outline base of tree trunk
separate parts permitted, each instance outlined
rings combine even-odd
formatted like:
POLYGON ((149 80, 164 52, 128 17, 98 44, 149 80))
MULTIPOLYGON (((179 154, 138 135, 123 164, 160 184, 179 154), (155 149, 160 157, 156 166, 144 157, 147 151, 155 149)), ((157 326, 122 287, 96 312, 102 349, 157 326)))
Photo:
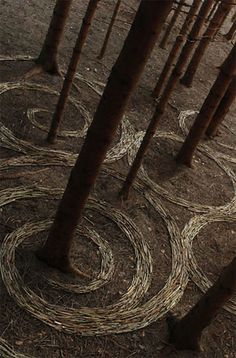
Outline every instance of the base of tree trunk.
POLYGON ((118 194, 118 196, 119 200, 123 201, 127 201, 129 198, 130 191, 124 187, 123 187, 118 194))
POLYGON ((46 139, 46 141, 50 144, 55 144, 56 140, 56 136, 55 135, 51 135, 49 132, 48 135, 46 139))
POLYGON ((35 76, 37 76, 43 73, 47 73, 51 75, 62 76, 62 75, 59 69, 57 62, 51 63, 40 63, 37 58, 34 62, 35 62, 35 64, 23 77, 24 80, 29 79, 35 76))
POLYGON ((69 274, 74 274, 79 276, 83 278, 91 278, 91 275, 85 273, 76 268, 72 265, 68 256, 64 256, 59 258, 54 256, 48 256, 48 254, 42 249, 41 249, 36 252, 36 256, 39 260, 43 262, 48 266, 56 269, 64 273, 69 274))
POLYGON ((176 157, 176 159, 175 157, 177 163, 187 166, 188 168, 192 168, 193 170, 193 165, 191 159, 183 157, 182 154, 179 153, 176 157))
POLYGON ((178 350, 188 350, 199 351, 201 350, 200 345, 200 337, 196 338, 197 337, 193 337, 193 335, 191 331, 191 327, 188 327, 188 332, 185 331, 185 329, 181 329, 181 327, 179 327, 181 321, 171 314, 167 317, 168 330, 169 332, 169 340, 172 345, 178 350))
POLYGON ((98 60, 102 60, 104 56, 104 55, 99 54, 97 57, 98 60))
POLYGON ((203 139, 207 140, 211 140, 220 135, 219 134, 217 131, 215 133, 211 133, 210 136, 206 131, 205 136, 205 138, 203 139))
POLYGON ((180 83, 186 87, 189 88, 193 87, 192 86, 192 81, 186 77, 183 76, 180 80, 180 83))
POLYGON ((38 65, 42 67, 43 71, 48 73, 52 75, 61 75, 59 68, 59 66, 55 56, 51 57, 48 58, 48 56, 44 57, 45 56, 41 55, 35 60, 36 65, 38 65))

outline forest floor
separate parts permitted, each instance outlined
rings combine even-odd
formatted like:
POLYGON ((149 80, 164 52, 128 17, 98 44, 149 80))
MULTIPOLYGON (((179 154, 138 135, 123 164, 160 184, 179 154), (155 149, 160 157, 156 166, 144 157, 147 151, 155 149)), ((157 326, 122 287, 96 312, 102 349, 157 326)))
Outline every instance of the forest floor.
MULTIPOLYGON (((172 33, 166 50, 161 50, 157 44, 127 108, 122 127, 116 137, 115 150, 111 152, 103 166, 81 224, 85 231, 79 233, 73 247, 72 255, 76 265, 93 277, 92 281, 59 274, 37 261, 33 253, 46 237, 49 224, 47 220, 52 219, 76 156, 83 142, 83 133, 72 138, 62 134, 54 146, 45 143, 46 131, 38 128, 39 124, 48 126, 56 102, 57 94, 62 84, 62 78, 42 75, 23 83, 21 78, 33 65, 32 61, 20 61, 21 56, 37 57, 49 24, 54 1, 42 0, 18 1, 2 0, 1 27, 1 65, 0 184, 0 243, 10 233, 14 232, 2 246, 2 279, 0 283, 0 355, 11 357, 60 358, 91 357, 147 358, 178 357, 235 357, 236 343, 235 297, 222 309, 212 324, 203 332, 201 353, 177 352, 168 343, 166 313, 170 310, 181 317, 194 305, 208 285, 216 279, 222 268, 230 262, 236 252, 235 188, 236 178, 235 136, 236 132, 236 107, 235 102, 216 139, 203 142, 195 157, 194 167, 190 169, 176 165, 175 158, 184 136, 185 125, 189 126, 203 102, 218 73, 218 67, 229 53, 232 43, 227 43, 222 34, 229 26, 229 22, 209 47, 199 68, 193 85, 189 90, 179 84, 170 101, 159 128, 158 135, 153 141, 144 161, 144 171, 139 175, 138 184, 127 203, 120 203, 116 196, 129 167, 129 162, 152 115, 156 104, 150 94, 165 62, 177 31, 183 20, 183 15, 172 33), (179 121, 179 114, 184 115, 184 122, 179 121), (101 253, 103 257, 103 266, 101 271, 101 253), (58 283, 53 285, 49 279, 58 283)), ((76 132, 84 126, 86 116, 90 121, 99 101, 101 92, 124 41, 137 8, 136 0, 123 1, 105 57, 101 62, 97 58, 115 2, 101 0, 84 49, 78 72, 82 77, 75 82, 79 89, 73 88, 73 100, 67 107, 61 129, 76 132)), ((66 68, 81 22, 87 1, 74 1, 63 42, 60 48, 59 62, 62 69, 66 68)))

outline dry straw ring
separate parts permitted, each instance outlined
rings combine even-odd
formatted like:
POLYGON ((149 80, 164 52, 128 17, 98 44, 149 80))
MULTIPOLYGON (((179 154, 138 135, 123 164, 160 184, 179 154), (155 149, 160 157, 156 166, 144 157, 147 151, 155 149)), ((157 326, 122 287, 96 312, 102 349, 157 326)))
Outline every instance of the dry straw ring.
MULTIPOLYGON (((182 234, 183 240, 187 243, 188 247, 187 249, 188 255, 188 261, 189 272, 192 279, 202 292, 205 292, 213 285, 199 266, 195 257, 193 250, 193 242, 197 235, 199 236, 200 231, 205 227, 210 224, 216 222, 225 222, 229 223, 236 222, 236 214, 223 214, 218 211, 216 211, 213 213, 203 215, 195 216, 186 224, 181 234, 182 234)), ((224 307, 226 310, 235 315, 236 315, 236 298, 231 298, 224 307)))
MULTIPOLYGON (((146 171, 142 168, 139 175, 147 186, 151 186, 156 194, 162 196, 166 199, 178 205, 186 207, 194 212, 207 212, 216 209, 220 209, 225 212, 230 212, 235 207, 236 197, 236 186, 235 181, 236 177, 234 171, 229 168, 222 160, 223 159, 222 155, 206 146, 199 146, 199 151, 211 158, 229 177, 232 183, 234 191, 234 195, 230 202, 220 207, 215 207, 191 202, 179 197, 176 197, 167 190, 150 179, 146 171)), ((44 148, 33 145, 26 141, 19 139, 8 129, 3 125, 0 126, 0 139, 4 146, 13 150, 26 154, 33 154, 36 165, 64 165, 73 166, 76 159, 77 155, 69 152, 44 148)), ((122 134, 119 143, 116 145, 109 151, 105 162, 110 163, 122 158, 128 152, 128 158, 130 165, 142 140, 144 133, 142 132, 135 133, 127 118, 122 124, 122 134)), ((31 160, 28 157, 24 158, 19 158, 1 161, 0 164, 0 169, 4 170, 7 167, 20 165, 24 165, 24 161, 28 162, 31 160)), ((155 137, 182 142, 182 138, 173 133, 159 132, 155 137)))
POLYGON ((9 346, 8 342, 0 337, 0 356, 4 358, 33 358, 32 356, 30 357, 20 353, 16 352, 9 346))
MULTIPOLYGON (((225 214, 234 212, 236 207, 236 176, 233 170, 226 165, 218 156, 216 152, 206 146, 199 146, 198 150, 203 154, 207 156, 216 163, 219 168, 226 173, 226 175, 230 178, 233 188, 234 192, 233 196, 229 202, 224 205, 219 206, 201 205, 203 204, 194 203, 183 198, 175 196, 168 191, 160 185, 156 183, 151 179, 146 171, 143 166, 140 169, 138 176, 145 186, 150 187, 157 196, 160 195, 167 200, 175 204, 185 207, 194 212, 205 213, 210 212, 214 212, 214 210, 220 211, 225 214)), ((134 141, 128 152, 128 161, 130 165, 131 165, 144 136, 144 132, 137 133, 134 141)), ((155 136, 155 138, 161 138, 166 140, 170 140, 179 142, 183 142, 183 139, 174 133, 170 133, 159 131, 155 136)))
MULTIPOLYGON (((51 154, 55 157, 69 157, 73 161, 77 159, 77 154, 73 154, 69 152, 40 147, 33 145, 28 142, 15 137, 15 135, 0 122, 0 133, 1 145, 13 150, 21 152, 25 154, 28 153, 34 153, 51 154)), ((133 129, 126 117, 121 126, 121 132, 119 140, 108 152, 105 161, 107 163, 111 163, 122 158, 127 152, 127 151, 132 144, 133 129)), ((28 82, 7 82, 0 84, 0 95, 6 92, 16 89, 20 89, 38 91, 55 95, 59 95, 59 93, 47 86, 28 82)), ((72 97, 70 97, 69 100, 77 110, 81 112, 84 119, 85 123, 82 129, 78 131, 61 131, 58 136, 65 137, 77 137, 84 138, 84 137, 91 122, 91 118, 89 113, 85 107, 72 97)), ((32 125, 44 131, 48 131, 48 129, 45 125, 38 122, 35 117, 35 114, 39 112, 49 112, 45 109, 39 108, 31 108, 27 110, 27 116, 32 125)))
MULTIPOLYGON (((106 240, 105 240, 94 230, 84 226, 84 227, 77 229, 77 234, 81 235, 85 237, 89 240, 92 240, 97 246, 100 252, 101 258, 101 268, 97 278, 92 280, 88 285, 80 285, 79 283, 73 284, 69 284, 64 282, 60 282, 58 276, 57 280, 49 279, 47 280, 55 287, 60 288, 65 291, 77 293, 85 293, 97 290, 107 284, 112 278, 115 269, 114 262, 114 258, 111 250, 109 245, 106 240)), ((48 229, 49 229, 52 223, 50 221, 48 229)))
MULTIPOLYGON (((121 123, 121 133, 119 141, 115 146, 108 151, 105 161, 107 163, 111 163, 122 158, 127 152, 132 143, 131 139, 133 132, 133 130, 127 118, 121 123)), ((8 91, 21 88, 25 90, 32 90, 47 93, 58 96, 60 93, 47 86, 23 81, 19 81, 17 82, 9 82, 0 84, 0 95, 5 92, 8 91)), ((79 132, 78 130, 72 131, 59 131, 58 136, 65 137, 78 137, 83 138, 85 135, 92 119, 88 111, 79 101, 72 97, 69 97, 69 102, 79 110, 85 121, 84 127, 79 132)), ((75 78, 87 85, 95 93, 100 96, 102 95, 105 84, 96 80, 90 81, 78 73, 76 73, 75 78)), ((45 125, 38 122, 35 117, 35 113, 40 112, 49 112, 45 109, 37 108, 32 108, 27 110, 27 116, 30 122, 39 129, 47 132, 49 130, 45 125)), ((23 61, 34 60, 34 57, 27 55, 22 55, 8 56, 0 55, 0 61, 23 61)), ((30 145, 24 153, 28 152, 29 149, 38 151, 45 150, 42 148, 30 145)), ((73 156, 72 160, 76 160, 76 156, 74 156, 70 153, 64 152, 64 155, 69 157, 73 156)), ((60 157, 60 151, 55 151, 48 148, 47 150, 56 155, 58 153, 60 157)), ((76 90, 80 90, 78 86, 74 81, 73 86, 76 90)), ((7 130, 0 122, 0 131, 2 127, 7 130)), ((61 70, 62 74, 65 75, 65 71, 61 70)), ((27 148, 27 142, 25 142, 26 146, 27 148)), ((1 132, 0 137, 1 139, 1 132)))
MULTIPOLYGON (((0 95, 9 91, 20 89, 32 91, 38 91, 49 94, 57 96, 59 96, 59 92, 49 87, 50 86, 43 85, 36 83, 27 82, 23 81, 21 82, 17 81, 19 82, 9 82, 1 83, 0 86, 0 95)), ((88 127, 91 122, 91 118, 89 113, 87 109, 78 101, 74 98, 70 96, 68 100, 81 114, 85 122, 83 127, 81 130, 73 131, 64 131, 62 132, 62 136, 75 137, 84 137, 87 131, 88 127)), ((41 125, 36 122, 35 124, 39 127, 38 128, 46 130, 47 129, 45 126, 41 125)))
MULTIPOLYGON (((116 333, 126 332, 144 327, 166 314, 181 298, 188 281, 188 277, 186 269, 186 254, 177 226, 161 203, 152 205, 156 207, 160 205, 158 211, 164 221, 168 223, 167 228, 170 234, 172 253, 172 271, 163 289, 143 305, 139 305, 140 300, 147 291, 151 281, 152 271, 151 258, 148 247, 139 230, 126 215, 104 203, 99 203, 94 200, 90 200, 89 206, 116 223, 125 233, 133 245, 137 265, 136 272, 130 287, 120 300, 114 304, 104 309, 100 308, 82 308, 78 310, 48 303, 25 286, 15 266, 15 250, 18 245, 30 236, 38 231, 45 230, 49 225, 48 221, 35 224, 29 223, 8 235, 3 242, 1 254, 2 278, 10 295, 16 300, 19 305, 41 320, 57 329, 72 333, 77 333, 85 335, 116 333)), ((34 188, 15 188, 15 196, 12 188, 7 195, 7 190, 0 197, 5 198, 0 205, 10 202, 9 197, 13 201, 25 198, 34 197, 34 188)), ((61 191, 41 188, 35 188, 35 197, 39 197, 41 191, 43 197, 47 196, 55 198, 61 191)), ((140 186, 138 190, 144 190, 140 186)))
MULTIPOLYGON (((179 115, 179 126, 184 134, 187 135, 189 130, 188 128, 187 121, 190 116, 200 113, 198 112, 200 111, 186 110, 185 111, 181 111, 179 115)), ((224 153, 216 151, 214 151, 214 154, 217 158, 236 164, 236 156, 234 155, 235 156, 228 155, 224 153)), ((227 144, 220 142, 216 137, 215 139, 216 143, 222 147, 230 150, 235 152, 236 151, 236 147, 235 146, 231 146, 227 144)), ((236 134, 227 124, 223 124, 223 125, 231 134, 235 136, 236 134)), ((206 144, 203 144, 202 147, 207 149, 211 151, 210 147, 206 144)))
MULTIPOLYGON (((221 207, 214 207, 191 203, 180 198, 176 198, 161 187, 152 182, 143 169, 135 185, 136 190, 142 193, 164 221, 169 234, 172 253, 172 269, 169 277, 162 290, 144 304, 140 305, 140 300, 147 291, 151 281, 152 272, 151 257, 147 246, 139 230, 128 217, 117 210, 95 200, 90 201, 90 205, 105 216, 110 215, 109 219, 116 223, 126 234, 132 243, 137 262, 137 271, 130 288, 119 301, 104 309, 98 308, 91 309, 85 307, 77 310, 50 304, 25 287, 15 265, 14 257, 16 248, 19 243, 38 230, 45 230, 50 223, 46 221, 36 225, 32 223, 27 224, 6 237, 1 253, 2 275, 8 291, 22 307, 38 318, 57 329, 72 333, 90 335, 126 332, 144 327, 162 317, 181 299, 188 281, 188 266, 190 245, 188 240, 184 240, 184 236, 180 234, 178 226, 160 200, 159 196, 179 205, 187 206, 192 211, 209 213, 209 223, 216 209, 224 214, 231 213, 235 210, 235 195, 231 202, 221 207)), ((63 151, 40 148, 17 138, 3 124, 0 128, 0 138, 4 146, 24 154, 20 157, 0 161, 0 169, 5 170, 11 166, 34 165, 50 166, 57 165, 73 166, 76 155, 63 151)), ((119 141, 110 151, 106 159, 107 163, 120 159, 129 152, 129 161, 134 155, 134 151, 143 136, 142 132, 136 133, 126 117, 121 128, 121 136, 119 141)), ((36 197, 57 197, 61 195, 61 190, 51 190, 47 188, 21 187, 3 190, 0 194, 0 207, 17 200, 36 197)), ((101 246, 102 264, 99 278, 104 277, 108 280, 113 270, 112 261, 112 254, 105 241, 101 242, 96 233, 92 234, 86 231, 90 237, 94 237, 101 246), (104 265, 106 274, 102 274, 104 265)), ((37 90, 53 94, 59 94, 48 87, 31 83, 9 83, 0 88, 1 93, 26 86, 27 90, 37 90)), ((215 153, 205 148, 199 148, 212 159, 230 176, 235 190, 235 175, 217 158, 215 153)), ((87 110, 76 101, 75 106, 84 113, 85 124, 81 134, 68 132, 60 133, 66 136, 83 136, 91 120, 87 110)), ((61 281, 52 283, 63 289, 75 292, 81 292, 96 289, 96 279, 95 284, 85 287, 76 286, 62 287, 61 281)), ((83 81, 98 94, 101 95, 100 87, 104 86, 97 81, 96 86, 79 75, 76 76, 83 81)), ((172 140, 182 141, 181 138, 171 133, 161 133, 157 136, 172 140)), ((34 125, 41 126, 35 119, 34 115, 38 109, 28 111, 29 118, 34 125)), ((194 232, 195 228, 190 222, 188 228, 190 232, 194 232)), ((119 175, 109 170, 109 174, 119 177, 119 175)))
MULTIPOLYGON (((133 129, 130 124, 127 119, 121 122, 121 133, 120 138, 118 143, 108 151, 105 162, 111 163, 119 160, 122 156, 126 155, 127 151, 132 144, 130 138, 133 134, 133 129)), ((44 109, 38 108, 31 108, 27 110, 27 116, 29 120, 34 126, 43 131, 47 132, 48 130, 47 126, 40 123, 35 119, 35 114, 39 112, 50 113, 49 111, 44 109)), ((84 137, 77 131, 60 131, 60 137, 84 137)), ((87 129, 88 127, 86 122, 86 124, 87 129)))

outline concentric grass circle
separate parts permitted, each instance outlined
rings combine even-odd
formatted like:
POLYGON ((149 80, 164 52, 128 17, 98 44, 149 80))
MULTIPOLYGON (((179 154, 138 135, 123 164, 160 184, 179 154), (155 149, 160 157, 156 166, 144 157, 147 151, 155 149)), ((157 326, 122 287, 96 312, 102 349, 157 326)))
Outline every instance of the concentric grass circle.
MULTIPOLYGON (((236 211, 236 176, 235 172, 224 163, 217 155, 214 151, 209 148, 205 146, 199 145, 198 150, 204 155, 205 155, 215 162, 220 169, 228 176, 232 184, 233 189, 234 193, 233 196, 229 202, 223 205, 217 206, 204 205, 199 203, 195 203, 180 197, 173 194, 162 186, 153 181, 149 176, 147 172, 143 166, 141 166, 138 176, 145 186, 149 187, 153 190, 156 195, 160 195, 167 200, 175 204, 185 207, 194 212, 203 213, 211 212, 215 210, 226 213, 230 213, 236 211)), ((133 143, 128 152, 128 161, 131 166, 144 135, 144 132, 139 132, 136 137, 133 143)), ((154 137, 172 141, 183 142, 183 139, 174 133, 170 133, 159 131, 154 137)))
MULTIPOLYGON (((236 214, 226 215, 216 211, 213 213, 207 214, 194 216, 185 226, 182 232, 182 235, 184 240, 188 246, 187 248, 188 256, 188 270, 191 278, 199 288, 202 292, 206 292, 212 285, 213 283, 208 279, 206 274, 202 270, 199 266, 195 257, 193 250, 193 242, 198 234, 198 239, 201 231, 204 227, 212 223, 217 222, 228 222, 226 223, 236 222, 236 214)), ((236 315, 236 299, 232 298, 225 304, 224 308, 232 314, 236 315)), ((206 245, 207 248, 207 242, 206 245)))
MULTIPOLYGON (((169 277, 162 290, 144 304, 140 305, 141 300, 149 288, 152 277, 152 268, 151 257, 148 247, 137 226, 125 214, 105 203, 97 202, 94 198, 89 201, 88 208, 95 210, 116 224, 125 234, 132 244, 136 260, 136 273, 128 290, 117 302, 105 308, 93 308, 85 307, 77 309, 50 304, 36 294, 24 284, 15 265, 15 250, 21 243, 29 237, 47 229, 50 224, 48 220, 35 223, 28 223, 7 236, 4 240, 1 251, 2 279, 9 293, 20 306, 42 321, 55 328, 66 332, 87 335, 115 333, 125 332, 144 327, 161 317, 178 302, 182 295, 187 282, 187 273, 185 268, 186 260, 186 254, 181 242, 179 232, 177 227, 160 203, 147 194, 148 199, 158 211, 165 223, 168 222, 167 228, 170 234, 172 253, 172 269, 169 277)), ((31 189, 15 188, 15 195, 8 193, 4 202, 9 204, 9 195, 12 201, 32 197, 40 197, 40 191, 42 197, 54 198, 63 192, 59 190, 52 190, 42 188, 31 189)), ((103 262, 107 257, 104 252, 103 262)), ((74 286, 71 291, 77 291, 74 286)), ((66 290, 72 289, 67 286, 66 290)), ((88 286, 85 291, 88 292, 88 286)))

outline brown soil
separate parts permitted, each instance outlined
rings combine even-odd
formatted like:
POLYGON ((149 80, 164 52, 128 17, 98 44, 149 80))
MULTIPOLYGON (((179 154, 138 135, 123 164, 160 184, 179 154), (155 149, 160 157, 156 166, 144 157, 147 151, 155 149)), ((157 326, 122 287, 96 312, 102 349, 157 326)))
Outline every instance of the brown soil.
MULTIPOLYGON (((33 357, 67 358, 82 357, 142 358, 186 357, 228 358, 235 357, 235 316, 222 309, 212 324, 205 330, 202 341, 202 353, 176 352, 168 343, 167 325, 165 318, 157 321, 144 329, 123 334, 89 337, 65 334, 48 326, 20 308, 8 294, 4 285, 0 279, 0 335, 17 352, 33 357)), ((130 242, 117 226, 106 218, 97 214, 95 210, 87 209, 85 213, 89 220, 83 219, 83 223, 94 229, 110 244, 115 260, 115 274, 111 282, 97 291, 80 295, 65 292, 51 287, 44 277, 58 277, 58 273, 49 269, 36 260, 34 252, 46 237, 46 233, 30 238, 16 250, 16 264, 25 283, 35 292, 49 302, 67 307, 104 307, 116 301, 128 288, 135 272, 135 256, 130 242)), ((228 175, 210 158, 203 153, 197 152, 194 169, 177 168, 174 158, 181 143, 168 139, 155 138, 145 158, 144 167, 150 178, 168 191, 172 196, 202 205, 219 206, 228 203, 234 195, 232 183, 228 175)), ((116 197, 122 182, 102 172, 93 191, 93 195, 119 208, 130 217, 139 228, 149 247, 153 261, 153 281, 142 303, 148 300, 160 291, 166 282, 171 271, 171 251, 169 235, 165 224, 161 217, 141 194, 133 189, 129 203, 119 203, 116 197)), ((26 55, 37 56, 44 38, 55 1, 24 1, 24 5, 18 1, 2 0, 1 31, 1 55, 26 55)), ((124 0, 103 62, 95 59, 99 52, 112 11, 114 2, 101 0, 83 54, 78 72, 87 79, 105 82, 121 48, 138 4, 136 0, 124 0)), ((178 84, 160 126, 162 131, 171 131, 183 137, 177 118, 180 111, 191 109, 199 110, 218 72, 218 68, 232 46, 219 34, 210 46, 201 64, 192 88, 187 89, 178 84)), ((45 141, 46 133, 32 126, 26 116, 27 109, 34 107, 44 108, 52 113, 56 102, 56 95, 19 89, 1 95, 2 123, 18 137, 40 147, 47 147, 45 141)), ((215 222, 204 227, 195 238, 193 249, 197 262, 209 279, 213 281, 222 269, 235 255, 235 223, 215 222)), ((173 31, 166 50, 161 50, 156 46, 139 84, 128 106, 126 114, 136 130, 144 130, 155 108, 155 103, 150 95, 167 56, 176 31, 173 31)), ((0 209, 0 243, 6 235, 27 222, 53 217, 59 200, 39 199, 21 200, 9 204, 0 209)), ((0 173, 0 190, 23 185, 40 185, 53 188, 65 188, 70 167, 21 167, 0 173), (34 174, 33 170, 46 169, 34 174)), ((75 262, 84 271, 96 276, 100 266, 100 255, 96 245, 81 235, 74 243, 72 255, 75 262)), ((87 2, 74 1, 63 43, 60 49, 60 66, 66 68, 87 2)), ((235 125, 236 107, 235 103, 227 116, 226 123, 234 133, 223 126, 217 139, 209 142, 211 148, 234 157, 236 152, 221 146, 218 142, 235 146, 235 125)), ((18 80, 33 64, 29 61, 1 61, 1 82, 18 80)), ((160 197, 162 203, 181 230, 196 213, 160 197)), ((190 280, 182 299, 172 310, 181 316, 202 296, 199 288, 190 280)), ((81 93, 73 91, 73 95, 78 97, 92 116, 99 100, 98 96, 84 84, 77 81, 81 93)), ((73 106, 68 104, 64 118, 62 129, 77 130, 81 128, 82 117, 73 106)), ((83 139, 60 138, 52 148, 77 153, 82 145, 83 139)), ((43 84, 59 90, 62 84, 62 78, 44 75, 33 78, 32 82, 43 84)), ((106 167, 125 175, 129 169, 126 157, 106 167)), ((0 158, 18 157, 20 153, 0 147, 0 158)), ((49 124, 51 114, 39 112, 36 116, 40 123, 49 124)), ((60 275, 60 280, 66 282, 77 282, 77 278, 60 275)), ((228 167, 235 171, 236 167, 234 163, 224 162, 228 167)))

